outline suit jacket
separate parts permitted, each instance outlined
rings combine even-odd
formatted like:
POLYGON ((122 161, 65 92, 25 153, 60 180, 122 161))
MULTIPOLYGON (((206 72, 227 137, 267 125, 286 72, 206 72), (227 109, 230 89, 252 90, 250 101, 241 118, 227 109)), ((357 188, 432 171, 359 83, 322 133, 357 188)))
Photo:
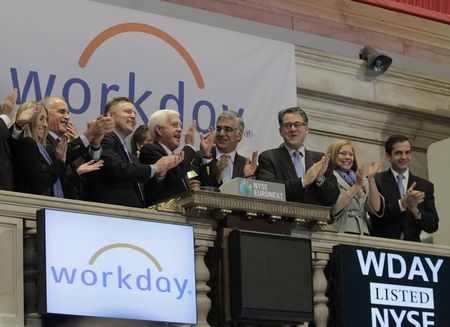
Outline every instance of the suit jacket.
POLYGON ((135 207, 144 208, 146 204, 144 191, 141 192, 139 183, 143 183, 148 182, 151 178, 152 170, 150 165, 146 165, 139 163, 138 159, 132 154, 128 156, 119 137, 113 131, 104 137, 102 141, 102 153, 101 157, 104 161, 104 166, 98 171, 93 173, 87 174, 87 196, 89 200, 98 202, 135 207))
POLYGON ((400 198, 400 194, 396 180, 391 170, 389 169, 377 174, 375 177, 378 189, 380 193, 385 199, 385 212, 380 218, 371 214, 372 230, 372 235, 382 237, 400 239, 402 232, 405 240, 420 242, 420 234, 422 230, 431 233, 435 232, 438 228, 438 222, 439 220, 434 201, 434 187, 432 183, 409 172, 408 189, 414 181, 416 183, 415 190, 425 192, 425 201, 418 206, 421 213, 421 219, 415 219, 412 213, 408 209, 401 213, 398 202, 400 198))
MULTIPOLYGON (((339 195, 339 191, 336 179, 332 172, 332 168, 329 166, 325 174, 325 180, 319 187, 315 182, 303 188, 301 179, 297 177, 294 165, 287 149, 283 146, 278 148, 265 151, 261 153, 258 159, 259 164, 256 174, 256 179, 285 184, 286 190, 286 200, 290 201, 314 204, 326 206, 330 206, 334 205, 339 195)), ((305 172, 316 162, 321 160, 323 153, 305 150, 305 172)))
POLYGON ((53 184, 56 182, 57 178, 64 179, 65 171, 65 163, 55 158, 50 166, 45 158, 41 154, 35 141, 29 137, 24 137, 18 140, 10 139, 14 163, 15 163, 14 168, 14 190, 20 192, 42 195, 53 196, 53 184))
POLYGON ((11 153, 8 141, 10 138, 10 132, 7 126, 4 121, 0 117, 0 190, 5 190, 12 191, 14 187, 13 176, 12 154, 11 153))
MULTIPOLYGON (((62 184, 65 198, 76 199, 85 199, 83 185, 85 181, 83 177, 78 175, 77 168, 84 162, 88 155, 88 150, 83 143, 80 137, 76 138, 68 143, 66 158, 66 174, 62 180, 62 184)), ((54 160, 55 157, 55 153, 58 140, 54 138, 49 134, 46 139, 47 143, 47 151, 54 160)))
MULTIPOLYGON (((185 146, 183 149, 185 155, 183 162, 168 171, 166 175, 163 179, 154 178, 151 182, 146 185, 146 193, 148 200, 148 204, 152 205, 161 201, 162 200, 184 193, 188 190, 186 176, 187 172, 193 169, 192 162, 195 155, 195 150, 189 146, 185 146)), ((163 147, 156 141, 153 143, 145 144, 141 149, 139 158, 142 164, 153 164, 158 161, 161 157, 168 155, 167 154, 163 147)))
MULTIPOLYGON (((217 169, 216 148, 214 147, 211 152, 212 154, 212 160, 208 164, 204 165, 202 163, 202 155, 201 151, 198 151, 195 157, 193 165, 199 174, 199 179, 202 186, 209 186, 218 187, 222 184, 217 180, 217 169)), ((246 158, 236 153, 235 158, 233 164, 233 169, 232 178, 240 177, 245 178, 244 169, 246 162, 246 158)))

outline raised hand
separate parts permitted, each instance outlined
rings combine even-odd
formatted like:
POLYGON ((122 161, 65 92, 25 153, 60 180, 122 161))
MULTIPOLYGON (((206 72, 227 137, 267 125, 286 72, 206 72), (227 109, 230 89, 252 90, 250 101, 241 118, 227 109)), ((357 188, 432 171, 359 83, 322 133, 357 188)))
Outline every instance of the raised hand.
POLYGON ((100 148, 102 139, 103 139, 104 135, 112 131, 114 127, 114 122, 112 118, 108 116, 99 116, 94 120, 90 121, 87 126, 87 130, 84 134, 94 148, 100 148))
POLYGON ((384 156, 379 159, 379 160, 372 162, 370 166, 368 168, 367 175, 368 179, 370 179, 374 177, 376 173, 380 170, 385 159, 385 157, 384 156))
POLYGON ((408 208, 409 209, 416 215, 416 214, 418 210, 418 204, 422 203, 424 201, 425 197, 425 193, 421 191, 414 190, 416 184, 414 181, 412 184, 401 198, 401 203, 404 208, 408 208))
POLYGON ((325 174, 327 170, 330 160, 330 156, 332 156, 328 153, 323 156, 320 161, 321 163, 321 168, 315 180, 316 181, 320 183, 321 182, 325 179, 325 174))
POLYGON ((87 130, 85 133, 85 135, 89 141, 92 141, 92 138, 95 138, 102 137, 107 133, 111 132, 113 130, 114 126, 114 122, 112 118, 108 116, 99 116, 94 120, 90 121, 87 125, 87 130))
POLYGON ((360 186, 364 185, 363 184, 364 178, 366 177, 368 169, 367 164, 364 164, 359 166, 356 172, 356 184, 360 186))
POLYGON ((67 149, 69 136, 63 135, 57 145, 55 151, 55 155, 57 159, 63 162, 67 161, 66 160, 67 149))
POLYGON ((254 151, 252 154, 252 158, 251 159, 247 158, 246 161, 244 168, 244 175, 245 177, 249 177, 253 176, 257 168, 257 165, 258 151, 254 151))
POLYGON ((320 161, 316 162, 308 169, 303 177, 303 183, 305 187, 309 185, 315 181, 318 178, 319 174, 323 167, 324 161, 324 156, 320 161))
POLYGON ((212 128, 210 127, 208 130, 207 134, 200 134, 200 148, 203 155, 207 157, 211 155, 211 152, 214 145, 214 133, 212 128))
POLYGON ((153 166, 154 170, 154 172, 157 176, 161 177, 165 176, 168 170, 173 168, 175 167, 183 161, 184 157, 184 153, 182 150, 180 153, 161 157, 153 166))
POLYGON ((16 124, 21 128, 25 125, 30 122, 41 112, 42 108, 42 106, 37 102, 34 106, 33 108, 26 110, 21 111, 16 117, 16 124))
POLYGON ((79 136, 75 126, 71 123, 69 122, 67 126, 67 130, 66 135, 68 136, 69 140, 70 141, 75 139, 79 136))
POLYGON ((3 101, 2 100, 0 114, 4 114, 8 116, 11 120, 14 120, 15 105, 17 97, 17 93, 18 94, 16 89, 13 89, 6 97, 3 101))
POLYGON ((96 160, 91 160, 81 165, 77 168, 77 174, 81 176, 81 175, 95 171, 99 170, 103 165, 104 161, 103 160, 99 160, 95 161, 96 160))
POLYGON ((217 162, 217 179, 219 182, 223 180, 224 176, 224 173, 225 169, 228 165, 230 156, 227 154, 223 154, 219 160, 217 162))
POLYGON ((194 119, 192 123, 189 127, 185 134, 185 143, 194 147, 195 139, 196 121, 194 119))

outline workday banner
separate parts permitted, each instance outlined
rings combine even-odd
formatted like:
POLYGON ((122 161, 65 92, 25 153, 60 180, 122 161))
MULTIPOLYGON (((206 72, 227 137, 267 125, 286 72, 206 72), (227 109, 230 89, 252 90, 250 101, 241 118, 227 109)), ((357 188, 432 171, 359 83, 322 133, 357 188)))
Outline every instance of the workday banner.
POLYGON ((277 146, 279 142, 276 113, 282 108, 296 104, 294 53, 293 45, 204 25, 84 0, 1 0, 0 23, 0 97, 4 98, 13 87, 19 90, 18 104, 28 100, 39 99, 47 95, 63 96, 68 101, 72 120, 81 132, 85 130, 86 122, 101 114, 105 103, 116 96, 128 96, 134 100, 139 114, 138 123, 146 122, 152 113, 161 108, 171 108, 179 111, 185 129, 196 119, 199 131, 206 131, 209 126, 214 126, 216 117, 225 110, 234 110, 241 113, 246 123, 246 130, 240 150, 244 155, 250 155, 251 151, 277 146))
POLYGON ((336 326, 355 327, 365 326, 378 327, 403 327, 450 326, 450 314, 449 310, 450 296, 450 258, 418 253, 405 252, 346 245, 333 246, 333 271, 334 299, 332 300, 336 326))

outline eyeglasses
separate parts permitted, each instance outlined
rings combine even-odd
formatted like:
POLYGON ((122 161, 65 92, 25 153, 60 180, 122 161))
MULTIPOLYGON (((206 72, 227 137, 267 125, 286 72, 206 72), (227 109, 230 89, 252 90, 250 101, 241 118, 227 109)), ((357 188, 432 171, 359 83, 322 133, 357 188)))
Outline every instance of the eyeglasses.
POLYGON ((224 133, 229 134, 236 130, 236 128, 234 128, 227 126, 217 126, 216 129, 217 133, 221 133, 219 132, 224 131, 224 133))
POLYGON ((299 129, 304 126, 306 126, 309 124, 302 122, 292 122, 294 123, 289 122, 287 123, 283 123, 282 122, 281 127, 287 130, 292 129, 290 128, 295 127, 295 129, 299 129))

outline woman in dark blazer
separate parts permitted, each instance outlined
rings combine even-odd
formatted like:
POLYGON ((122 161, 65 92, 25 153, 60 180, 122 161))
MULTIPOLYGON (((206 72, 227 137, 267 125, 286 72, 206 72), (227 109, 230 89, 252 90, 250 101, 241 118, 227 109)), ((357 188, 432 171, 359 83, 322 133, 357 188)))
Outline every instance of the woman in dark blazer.
POLYGON ((24 136, 18 140, 11 139, 10 143, 11 147, 14 165, 14 190, 20 192, 59 197, 64 197, 61 185, 61 178, 64 177, 66 169, 65 163, 67 146, 67 139, 63 138, 59 143, 56 150, 55 159, 52 159, 46 150, 44 144, 48 131, 48 115, 47 110, 35 101, 30 101, 22 104, 18 110, 18 115, 24 111, 29 110, 33 110, 36 112, 28 123, 24 125, 24 136))

